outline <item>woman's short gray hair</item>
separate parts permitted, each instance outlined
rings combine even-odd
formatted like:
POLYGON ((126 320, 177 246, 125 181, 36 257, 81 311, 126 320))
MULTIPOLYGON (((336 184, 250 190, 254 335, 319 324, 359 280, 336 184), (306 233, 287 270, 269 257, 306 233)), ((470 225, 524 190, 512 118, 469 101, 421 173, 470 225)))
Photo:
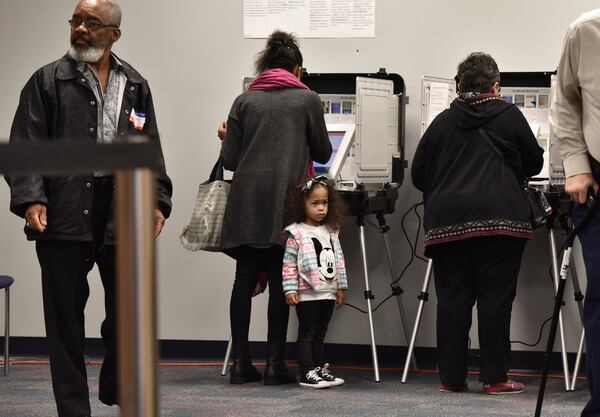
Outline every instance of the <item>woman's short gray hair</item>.
POLYGON ((468 55, 458 66, 457 77, 460 87, 460 92, 488 92, 494 83, 500 81, 500 75, 498 67, 494 59, 488 54, 481 52, 475 52, 468 55))

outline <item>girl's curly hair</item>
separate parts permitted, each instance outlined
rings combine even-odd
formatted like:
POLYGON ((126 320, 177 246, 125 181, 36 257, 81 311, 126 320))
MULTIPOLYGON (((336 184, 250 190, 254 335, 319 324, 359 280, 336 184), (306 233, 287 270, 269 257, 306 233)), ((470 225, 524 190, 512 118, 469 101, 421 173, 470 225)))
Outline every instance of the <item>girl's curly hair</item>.
POLYGON ((339 230, 347 211, 346 206, 340 194, 334 187, 334 181, 326 180, 324 185, 322 181, 315 180, 319 177, 306 177, 289 191, 287 200, 286 201, 285 224, 306 222, 305 201, 310 195, 316 186, 326 187, 328 191, 328 212, 322 224, 327 224, 332 230, 339 230))

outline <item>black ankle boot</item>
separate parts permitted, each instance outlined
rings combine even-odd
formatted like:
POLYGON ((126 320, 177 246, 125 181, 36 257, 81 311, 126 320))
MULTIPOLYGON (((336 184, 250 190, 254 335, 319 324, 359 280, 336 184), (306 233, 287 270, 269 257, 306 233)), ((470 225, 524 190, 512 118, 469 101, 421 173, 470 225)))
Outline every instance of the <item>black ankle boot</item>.
POLYGON ((267 362, 264 374, 264 385, 275 385, 293 383, 297 382, 296 376, 295 376, 289 372, 285 364, 285 344, 267 344, 267 362))
POLYGON ((259 381, 262 379, 262 375, 258 371, 252 364, 250 357, 248 344, 243 344, 238 346, 234 345, 232 348, 233 364, 230 370, 230 383, 233 384, 244 384, 243 383, 259 381))

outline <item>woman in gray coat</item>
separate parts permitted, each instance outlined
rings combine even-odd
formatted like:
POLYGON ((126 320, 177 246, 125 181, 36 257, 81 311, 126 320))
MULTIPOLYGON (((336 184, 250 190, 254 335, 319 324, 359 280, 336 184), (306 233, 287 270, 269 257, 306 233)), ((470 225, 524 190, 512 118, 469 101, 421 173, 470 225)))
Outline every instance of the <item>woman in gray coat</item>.
POLYGON ((234 100, 226 125, 226 134, 222 144, 221 157, 225 168, 234 172, 228 204, 225 213, 222 238, 225 252, 236 259, 236 270, 230 305, 230 314, 233 348, 233 365, 230 372, 230 382, 235 384, 261 380, 261 376, 251 363, 248 338, 252 296, 260 275, 266 275, 269 283, 268 326, 268 354, 263 383, 271 385, 294 382, 295 378, 285 368, 284 355, 289 311, 282 289, 282 231, 285 226, 283 217, 286 197, 289 188, 294 186, 301 177, 311 173, 312 160, 322 163, 328 162, 332 151, 327 132, 320 97, 300 82, 302 56, 295 38, 287 33, 276 31, 269 38, 265 49, 259 53, 255 64, 258 76, 246 92, 234 100))

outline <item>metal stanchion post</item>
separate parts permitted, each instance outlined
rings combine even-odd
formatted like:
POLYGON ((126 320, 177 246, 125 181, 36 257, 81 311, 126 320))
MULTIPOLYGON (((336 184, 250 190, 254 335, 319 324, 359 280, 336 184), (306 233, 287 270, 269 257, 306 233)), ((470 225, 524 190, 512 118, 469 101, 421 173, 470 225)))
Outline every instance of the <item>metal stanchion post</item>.
POLYGON ((157 368, 158 350, 156 334, 156 300, 154 219, 156 183, 154 175, 149 169, 117 170, 116 179, 117 272, 117 306, 119 401, 122 417, 158 417, 158 399, 157 368))

